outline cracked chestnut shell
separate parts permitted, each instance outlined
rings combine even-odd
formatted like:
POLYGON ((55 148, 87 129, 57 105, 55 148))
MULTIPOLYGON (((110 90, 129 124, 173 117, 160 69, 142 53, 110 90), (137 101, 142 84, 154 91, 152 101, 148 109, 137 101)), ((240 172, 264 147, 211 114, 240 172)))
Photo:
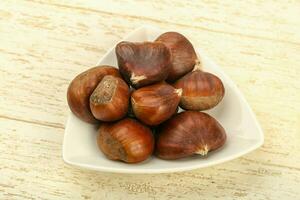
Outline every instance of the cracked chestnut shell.
POLYGON ((77 117, 86 122, 91 123, 96 123, 98 122, 92 114, 90 108, 89 98, 92 93, 104 76, 111 75, 117 77, 122 77, 119 73, 118 69, 111 66, 104 65, 102 66, 97 66, 83 72, 74 78, 70 84, 67 91, 67 99, 70 109, 77 117))
POLYGON ((113 121, 118 120, 122 118, 127 114, 130 94, 128 84, 120 78, 109 75, 106 75, 100 82, 96 88, 93 92, 90 97, 90 108, 92 113, 96 119, 103 121, 113 121))
POLYGON ((144 123, 152 126, 157 125, 161 123, 171 117, 177 110, 181 95, 181 89, 176 89, 170 85, 166 83, 159 83, 153 85, 147 86, 139 89, 133 92, 131 98, 131 103, 133 111, 136 117, 144 123))
POLYGON ((197 111, 206 110, 212 108, 218 104, 223 98, 225 93, 225 89, 221 80, 216 76, 210 73, 199 70, 196 67, 195 70, 189 73, 177 81, 173 85, 175 88, 182 89, 182 94, 180 102, 180 107, 186 110, 199 110, 197 111))
POLYGON ((198 60, 197 55, 192 44, 191 43, 186 37, 179 33, 175 32, 166 32, 159 36, 155 41, 161 42, 167 46, 170 49, 171 53, 170 71, 168 76, 167 79, 168 82, 173 82, 184 75, 192 70, 196 64, 200 66, 200 61, 198 60))
POLYGON ((154 149, 154 138, 150 129, 140 123, 136 120, 128 118, 124 119, 114 123, 104 123, 100 125, 97 141, 98 146, 103 153, 104 153, 106 157, 112 160, 119 160, 128 163, 135 163, 143 161, 150 157, 154 149))
POLYGON ((209 152, 219 148, 225 144, 226 138, 226 134, 224 128, 214 118, 209 115, 205 113, 194 111, 184 111, 186 112, 179 113, 167 121, 159 128, 158 133, 156 145, 156 154, 159 158, 166 159, 177 159, 187 157, 196 154, 205 155, 209 152))
POLYGON ((170 52, 168 48, 162 43, 158 42, 146 42, 140 43, 124 42, 120 42, 115 48, 119 68, 120 72, 126 81, 134 87, 138 88, 158 82, 166 79, 169 73, 170 69, 169 62, 170 64, 170 52))

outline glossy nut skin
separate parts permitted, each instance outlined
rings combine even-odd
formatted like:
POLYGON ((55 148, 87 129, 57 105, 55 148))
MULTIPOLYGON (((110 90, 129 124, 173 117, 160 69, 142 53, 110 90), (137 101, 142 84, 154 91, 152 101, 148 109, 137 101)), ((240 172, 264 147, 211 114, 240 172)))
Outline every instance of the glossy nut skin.
POLYGON ((101 121, 113 121, 118 120, 122 118, 127 114, 130 94, 128 84, 120 78, 109 75, 106 75, 100 82, 96 88, 93 92, 90 97, 90 107, 91 111, 95 118, 101 121))
POLYGON ((91 112, 89 104, 89 98, 92 93, 104 76, 108 75, 112 75, 118 77, 122 77, 119 73, 118 69, 111 66, 104 65, 100 66, 94 67, 80 74, 73 79, 68 88, 67 93, 67 99, 70 109, 77 117, 86 122, 91 123, 98 123, 98 120, 95 119, 91 112))
POLYGON ((158 82, 166 79, 169 73, 170 69, 169 65, 170 61, 170 52, 168 48, 164 44, 156 42, 146 42, 140 43, 124 42, 120 42, 115 48, 119 68, 120 72, 126 81, 127 83, 131 84, 134 88, 138 88, 158 82))
POLYGON ((103 153, 104 153, 106 157, 112 160, 119 160, 128 163, 135 163, 143 161, 150 157, 154 149, 154 138, 150 129, 137 121, 129 118, 124 119, 114 123, 104 123, 100 126, 97 141, 98 146, 103 153))
POLYGON ((163 43, 170 49, 171 53, 171 58, 170 67, 171 69, 167 79, 168 82, 173 82, 192 70, 197 63, 199 62, 197 58, 197 55, 192 44, 191 43, 186 37, 179 33, 175 32, 166 32, 158 37, 155 41, 161 42, 163 43))
POLYGON ((156 154, 159 158, 166 159, 177 159, 186 157, 190 156, 194 154, 206 155, 210 151, 217 149, 224 145, 226 138, 226 134, 224 129, 214 118, 209 115, 205 113, 194 111, 184 111, 186 112, 179 113, 167 121, 159 128, 158 133, 156 145, 156 154))
POLYGON ((178 105, 180 100, 181 93, 181 89, 177 90, 169 84, 165 83, 160 83, 148 86, 147 86, 134 91, 131 97, 131 102, 134 114, 140 120, 144 123, 151 126, 157 125, 161 123, 171 117, 177 110, 178 105))
POLYGON ((216 76, 210 73, 199 70, 194 71, 189 73, 177 81, 172 85, 176 88, 182 88, 182 94, 180 102, 180 107, 186 110, 198 110, 196 111, 206 110, 212 108, 218 104, 223 98, 225 93, 225 89, 221 80, 216 76))

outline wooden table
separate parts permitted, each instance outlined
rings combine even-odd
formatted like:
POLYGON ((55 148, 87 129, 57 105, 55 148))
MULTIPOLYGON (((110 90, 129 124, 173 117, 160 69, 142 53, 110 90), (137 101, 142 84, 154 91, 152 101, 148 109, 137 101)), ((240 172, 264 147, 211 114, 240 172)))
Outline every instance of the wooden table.
POLYGON ((95 1, 25 0, 13 1, 1 0, 0 5, 0 165, 0 199, 194 199, 300 199, 300 32, 300 4, 299 0, 283 1, 168 1, 164 0, 144 1, 95 1), (265 134, 265 144, 259 149, 238 159, 213 167, 186 172, 158 175, 133 175, 102 173, 77 169, 64 163, 61 156, 64 125, 69 111, 65 97, 68 84, 75 75, 94 65, 107 50, 130 31, 144 24, 181 32, 191 40, 195 46, 204 49, 210 57, 216 61, 235 82, 243 93, 256 114, 265 134))

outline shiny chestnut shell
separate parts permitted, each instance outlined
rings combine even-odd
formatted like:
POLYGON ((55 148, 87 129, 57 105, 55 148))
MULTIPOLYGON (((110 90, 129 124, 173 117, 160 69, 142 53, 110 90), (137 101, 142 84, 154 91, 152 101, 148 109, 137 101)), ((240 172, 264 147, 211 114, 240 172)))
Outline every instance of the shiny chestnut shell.
POLYGON ((77 117, 86 122, 91 123, 96 123, 98 122, 91 113, 89 101, 90 96, 104 76, 108 75, 112 75, 116 77, 122 77, 119 73, 118 69, 111 66, 104 65, 102 66, 97 66, 83 72, 74 78, 70 84, 67 91, 67 99, 70 109, 77 117))
POLYGON ((199 110, 197 111, 206 110, 212 108, 218 104, 223 98, 225 93, 225 89, 223 84, 221 80, 216 76, 210 73, 199 70, 196 70, 189 73, 177 81, 173 85, 175 88, 182 89, 182 94, 180 102, 180 107, 186 110, 199 110))
POLYGON ((140 123, 136 120, 127 118, 114 123, 104 123, 100 125, 97 141, 98 146, 103 153, 104 153, 106 157, 112 160, 118 160, 123 161, 129 163, 135 163, 143 161, 150 157, 154 149, 154 138, 150 129, 140 123))
POLYGON ((131 43, 133 42, 120 42, 115 48, 119 68, 120 72, 126 81, 134 87, 137 88, 155 83, 166 79, 169 73, 170 69, 169 62, 170 64, 170 51, 163 43, 155 42, 131 43))
POLYGON ((109 75, 106 75, 100 82, 90 97, 90 105, 91 111, 95 118, 102 121, 113 121, 118 120, 122 118, 127 114, 129 102, 129 88, 125 81, 120 78, 109 75))
POLYGON ((156 144, 156 155, 163 159, 176 159, 190 156, 194 154, 198 154, 205 155, 210 151, 214 150, 223 146, 226 140, 226 134, 224 128, 214 118, 209 115, 205 113, 194 111, 187 111, 179 113, 161 125, 158 130, 158 136, 156 144))
POLYGON ((178 105, 180 100, 181 93, 181 89, 176 89, 170 85, 164 82, 148 86, 138 89, 132 93, 131 100, 132 108, 135 116, 141 121, 148 125, 154 126, 159 124, 171 117, 177 110, 178 105))
POLYGON ((186 37, 179 33, 175 32, 166 32, 159 36, 155 41, 164 43, 170 50, 171 54, 170 71, 167 80, 168 82, 172 82, 176 80, 192 70, 196 64, 198 64, 198 60, 197 55, 192 44, 191 43, 186 37))

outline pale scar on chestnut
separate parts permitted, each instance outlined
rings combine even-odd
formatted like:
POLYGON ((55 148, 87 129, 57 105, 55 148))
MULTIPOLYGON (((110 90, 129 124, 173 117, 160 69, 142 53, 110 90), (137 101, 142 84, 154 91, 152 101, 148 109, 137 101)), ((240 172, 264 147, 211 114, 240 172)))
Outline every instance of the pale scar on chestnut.
POLYGON ((110 102, 114 94, 117 87, 117 80, 112 78, 107 78, 105 77, 99 84, 91 96, 91 101, 95 104, 104 104, 110 102))
POLYGON ((106 137, 104 142, 107 144, 110 149, 111 153, 113 156, 107 155, 107 156, 112 158, 113 159, 117 159, 115 158, 126 161, 127 159, 127 154, 121 143, 108 134, 106 137))
POLYGON ((124 148, 123 147, 118 141, 111 137, 107 137, 105 141, 108 146, 109 144, 109 147, 113 153, 111 154, 116 155, 118 155, 116 156, 120 158, 119 159, 123 160, 127 160, 127 154, 124 148))

